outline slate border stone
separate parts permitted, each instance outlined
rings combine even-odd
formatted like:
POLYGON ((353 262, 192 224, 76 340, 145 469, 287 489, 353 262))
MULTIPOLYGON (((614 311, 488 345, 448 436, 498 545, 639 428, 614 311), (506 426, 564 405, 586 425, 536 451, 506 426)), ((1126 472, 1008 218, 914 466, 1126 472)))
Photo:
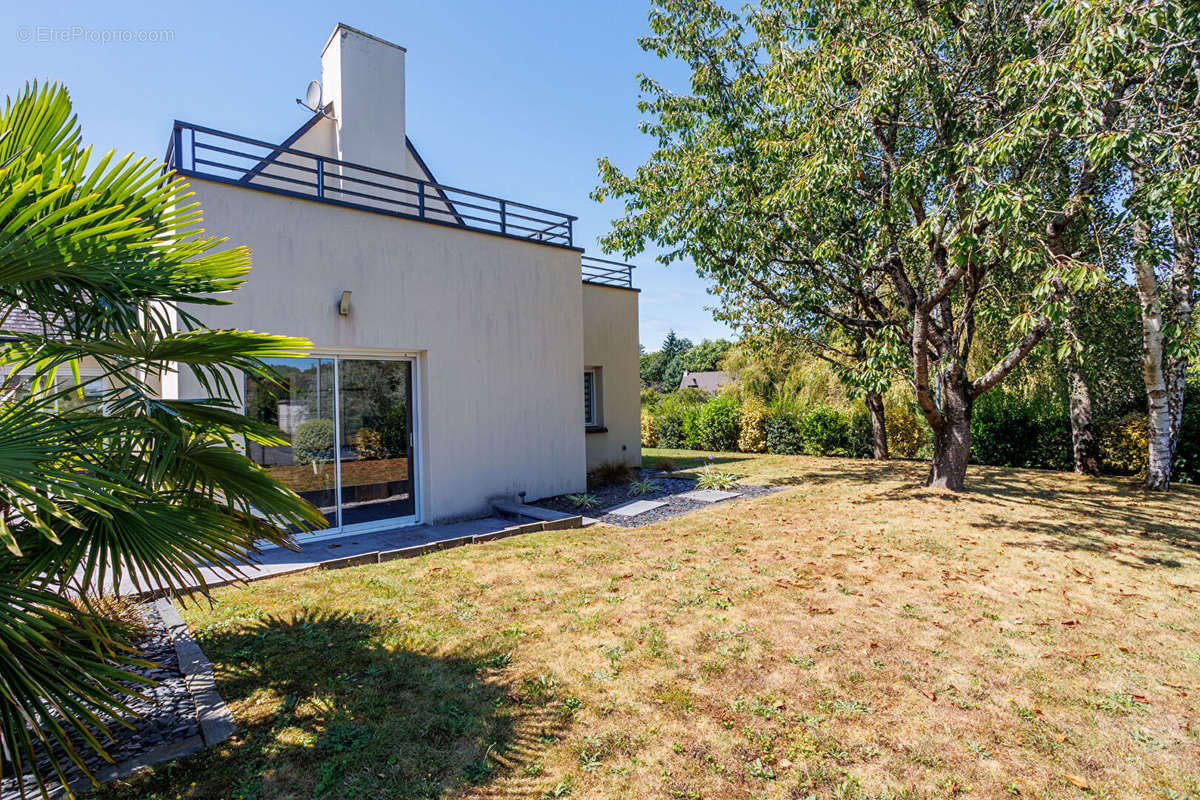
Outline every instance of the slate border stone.
MULTIPOLYGON (((150 766, 192 755, 232 734, 232 717, 216 692, 211 667, 175 609, 165 600, 145 603, 142 612, 167 651, 174 654, 174 666, 157 666, 153 669, 160 673, 165 669, 172 675, 170 681, 162 680, 158 692, 172 686, 175 699, 166 701, 178 708, 184 705, 189 709, 186 716, 177 718, 184 723, 177 731, 183 736, 141 749, 137 748, 147 730, 138 724, 132 731, 112 722, 109 727, 124 753, 124 758, 116 763, 106 763, 86 750, 84 757, 89 766, 96 783, 103 784, 130 776, 150 766), (209 693, 205 694, 205 668, 209 693)), ((67 788, 53 780, 47 780, 46 793, 53 799, 82 795, 93 789, 93 781, 73 766, 68 768, 67 788)), ((20 790, 12 783, 14 776, 6 776, 6 786, 0 793, 0 800, 20 797, 20 790)), ((41 797, 31 776, 21 776, 30 797, 41 797)))
POLYGON ((211 663, 194 639, 179 613, 167 599, 161 599, 155 602, 155 608, 173 637, 180 670, 195 704, 204 747, 211 747, 234 734, 235 726, 231 713, 217 690, 211 663))

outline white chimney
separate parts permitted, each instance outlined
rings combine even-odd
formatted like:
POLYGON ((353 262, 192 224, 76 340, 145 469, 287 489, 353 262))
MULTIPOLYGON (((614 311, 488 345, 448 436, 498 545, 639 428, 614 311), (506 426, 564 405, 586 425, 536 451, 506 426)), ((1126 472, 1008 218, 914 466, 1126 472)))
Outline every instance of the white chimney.
POLYGON ((410 174, 406 143, 405 110, 405 49, 339 22, 321 54, 323 101, 332 104, 331 114, 337 119, 337 158, 344 160, 395 173, 410 174))

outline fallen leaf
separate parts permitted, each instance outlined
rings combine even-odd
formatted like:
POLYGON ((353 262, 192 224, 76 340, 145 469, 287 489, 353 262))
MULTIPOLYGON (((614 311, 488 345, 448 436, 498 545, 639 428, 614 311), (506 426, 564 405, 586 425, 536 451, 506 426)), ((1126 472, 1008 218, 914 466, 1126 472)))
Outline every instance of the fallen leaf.
POLYGON ((934 693, 924 689, 922 689, 919 691, 931 701, 936 702, 936 696, 934 693))
POLYGON ((1064 776, 1067 781, 1081 789, 1089 789, 1089 783, 1083 778, 1075 775, 1067 774, 1064 776))

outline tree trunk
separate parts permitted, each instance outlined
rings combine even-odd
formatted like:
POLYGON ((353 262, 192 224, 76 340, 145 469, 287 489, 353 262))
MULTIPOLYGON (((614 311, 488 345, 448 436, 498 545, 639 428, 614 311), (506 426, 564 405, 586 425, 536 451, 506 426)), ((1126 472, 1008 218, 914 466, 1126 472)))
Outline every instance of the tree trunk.
MULTIPOLYGON (((1193 290, 1195 282, 1196 256, 1196 244, 1191 219, 1176 211, 1171 217, 1174 252, 1172 275, 1172 321, 1179 333, 1190 329, 1193 311, 1193 290)), ((1166 367, 1166 377, 1170 426, 1170 451, 1172 459, 1177 449, 1183 414, 1183 408, 1189 362, 1186 351, 1178 355, 1168 355, 1166 367)))
POLYGON ((874 460, 889 460, 885 411, 882 395, 878 393, 868 392, 865 397, 866 406, 870 414, 874 449, 874 460))
MULTIPOLYGON (((1100 470, 1098 449, 1094 429, 1092 403, 1089 385, 1077 355, 1073 355, 1068 358, 1066 366, 1069 383, 1069 406, 1072 440, 1073 469, 1078 474, 1098 475, 1100 470)), ((1069 316, 1063 322, 1064 333, 1074 344, 1079 345, 1079 337, 1069 316)))
MULTIPOLYGON (((1148 401, 1148 460, 1145 484, 1148 489, 1156 491, 1169 491, 1171 475, 1171 425, 1166 376, 1164 368, 1164 338, 1161 302, 1155 267, 1156 261, 1151 242, 1151 223, 1144 215, 1139 215, 1132 226, 1135 249, 1134 263, 1137 288, 1141 309, 1143 339, 1142 348, 1142 373, 1148 401)), ((1135 191, 1142 182, 1140 171, 1134 170, 1135 191)))
POLYGON ((1092 405, 1090 389, 1085 376, 1075 363, 1069 369, 1070 393, 1070 414, 1072 441, 1073 464, 1074 472, 1078 474, 1098 475, 1100 470, 1098 448, 1094 431, 1092 405))
POLYGON ((960 491, 964 489, 966 472, 970 453, 970 425, 973 401, 970 383, 960 368, 953 368, 940 378, 942 393, 941 424, 934 428, 934 451, 927 485, 932 488, 960 491))

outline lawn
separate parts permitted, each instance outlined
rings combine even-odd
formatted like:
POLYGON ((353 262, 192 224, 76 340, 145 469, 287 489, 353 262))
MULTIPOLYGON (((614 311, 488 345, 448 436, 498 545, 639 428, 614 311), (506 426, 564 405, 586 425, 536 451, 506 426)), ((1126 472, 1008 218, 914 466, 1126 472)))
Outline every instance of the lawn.
MULTIPOLYGON (((1039 471, 972 467, 967 494, 945 495, 920 488, 924 465, 799 457, 717 455, 721 468, 788 487, 775 495, 719 506, 648 527, 546 532, 379 565, 293 576, 215 592, 215 606, 193 606, 184 613, 211 659, 240 728, 236 738, 189 761, 163 767, 102 791, 102 798, 541 798, 945 798, 1200 797, 1200 489, 1182 486, 1169 497, 1146 496, 1132 480, 1090 479, 1039 471)), ((667 455, 681 465, 698 454, 647 451, 647 464, 667 455)))

